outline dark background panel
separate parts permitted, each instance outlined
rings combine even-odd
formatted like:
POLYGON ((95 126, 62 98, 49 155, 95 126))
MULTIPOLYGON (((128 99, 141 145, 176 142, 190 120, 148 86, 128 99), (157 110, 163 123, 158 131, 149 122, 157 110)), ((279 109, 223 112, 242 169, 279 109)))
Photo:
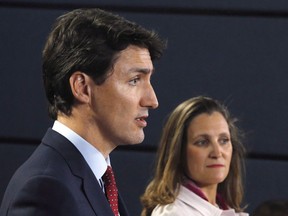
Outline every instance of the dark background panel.
POLYGON ((0 174, 1 172, 0 181, 0 204, 6 188, 6 187, 13 174, 16 170, 32 153, 36 147, 35 145, 28 145, 16 143, 1 143, 0 146, 0 174))
POLYGON ((60 13, 52 11, 53 12, 39 10, 23 9, 0 8, 0 53, 1 59, 0 63, 1 77, 2 84, 0 86, 1 96, 0 100, 1 106, 1 110, 0 121, 2 125, 5 121, 5 127, 1 128, 0 133, 0 137, 34 139, 40 139, 43 135, 49 123, 46 110, 47 110, 44 89, 42 84, 41 63, 41 54, 44 42, 54 20, 60 13))
POLYGON ((287 200, 288 198, 287 175, 288 165, 287 161, 265 160, 255 160, 251 159, 247 161, 247 167, 246 174, 247 172, 246 183, 246 202, 248 205, 248 209, 251 213, 259 204, 268 200, 287 200))
POLYGON ((147 1, 135 0, 133 1, 125 0, 120 1, 110 0, 43 0, 1 0, 0 5, 5 6, 19 6, 40 7, 38 6, 47 7, 82 7, 86 6, 93 7, 91 6, 115 8, 124 7, 127 9, 133 9, 140 7, 145 10, 150 12, 157 11, 161 13, 165 12, 175 12, 179 13, 179 9, 183 11, 189 11, 194 10, 198 12, 209 10, 210 13, 216 13, 220 11, 227 14, 236 13, 240 10, 245 10, 248 14, 252 13, 259 12, 259 15, 264 14, 266 15, 271 13, 281 15, 285 14, 288 9, 288 6, 286 0, 276 0, 272 1, 268 0, 247 0, 237 1, 223 0, 219 1, 211 0, 193 0, 169 1, 161 0, 147 1))
POLYGON ((123 198, 127 203, 127 207, 131 215, 140 215, 142 208, 140 200, 141 195, 143 194, 148 183, 151 179, 153 172, 153 168, 155 161, 155 152, 144 152, 116 150, 111 154, 111 160, 117 181, 117 184, 123 198))

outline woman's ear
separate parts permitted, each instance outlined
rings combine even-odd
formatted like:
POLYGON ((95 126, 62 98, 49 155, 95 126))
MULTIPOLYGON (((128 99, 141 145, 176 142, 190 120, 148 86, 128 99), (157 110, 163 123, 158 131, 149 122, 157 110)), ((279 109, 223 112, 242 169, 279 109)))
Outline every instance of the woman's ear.
POLYGON ((76 71, 70 76, 69 81, 72 93, 74 97, 77 101, 85 103, 89 103, 90 99, 90 88, 88 84, 89 82, 90 77, 87 75, 79 71, 76 71))

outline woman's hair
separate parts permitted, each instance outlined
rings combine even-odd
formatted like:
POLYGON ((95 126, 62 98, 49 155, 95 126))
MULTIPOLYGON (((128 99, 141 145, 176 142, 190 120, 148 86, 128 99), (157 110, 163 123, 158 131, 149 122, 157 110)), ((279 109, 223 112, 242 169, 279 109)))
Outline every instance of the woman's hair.
POLYGON ((46 94, 49 104, 49 115, 55 120, 59 111, 67 115, 70 115, 74 99, 70 86, 69 81, 70 76, 76 71, 80 71, 88 75, 99 85, 104 82, 118 57, 119 53, 130 45, 134 45, 143 48, 147 48, 150 54, 152 61, 160 58, 167 42, 163 40, 153 31, 148 30, 137 24, 129 21, 117 15, 98 9, 77 9, 60 16, 55 22, 44 47, 42 56, 43 64, 43 78, 46 94))
POLYGON ((223 196, 229 207, 233 208, 238 212, 242 210, 240 206, 243 196, 243 185, 242 172, 244 171, 243 160, 245 150, 240 138, 243 136, 235 124, 236 120, 231 117, 226 107, 217 101, 207 97, 199 96, 185 101, 176 107, 173 112, 169 116, 163 129, 157 154, 156 164, 154 177, 147 187, 145 192, 141 199, 143 206, 142 216, 150 215, 155 207, 158 205, 165 205, 174 202, 179 192, 179 186, 183 183, 187 165, 186 155, 187 143, 187 130, 190 123, 195 117, 201 114, 206 113, 210 114, 214 112, 218 112, 221 113, 227 122, 229 128, 233 150, 229 174, 225 180, 218 185, 218 192, 223 196))

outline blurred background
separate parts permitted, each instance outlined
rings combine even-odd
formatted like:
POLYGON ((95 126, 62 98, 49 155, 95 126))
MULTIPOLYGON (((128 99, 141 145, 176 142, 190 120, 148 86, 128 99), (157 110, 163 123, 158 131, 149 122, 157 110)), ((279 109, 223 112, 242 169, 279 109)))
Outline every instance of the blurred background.
POLYGON ((148 126, 145 130, 146 138, 142 144, 135 146, 126 146, 115 150, 111 157, 120 190, 132 215, 140 215, 141 207, 139 199, 151 177, 160 134, 166 117, 179 103, 193 96, 203 95, 215 98, 225 103, 233 115, 239 119, 239 125, 246 134, 245 144, 248 150, 246 161, 245 202, 248 206, 247 211, 252 212, 258 204, 269 199, 288 199, 287 181, 288 177, 288 72, 288 4, 286 0, 245 0, 237 1, 223 0, 219 1, 211 0, 145 0, 101 0, 0 0, 0 113, 0 203, 8 182, 15 170, 32 152, 40 142, 43 135, 53 122, 48 118, 47 109, 41 74, 41 52, 48 33, 54 20, 60 15, 75 8, 99 7, 121 15, 128 19, 139 23, 147 28, 156 30, 160 35, 168 40, 168 47, 160 61, 155 62, 156 72, 153 76, 152 80, 160 105, 158 109, 150 112, 148 126))

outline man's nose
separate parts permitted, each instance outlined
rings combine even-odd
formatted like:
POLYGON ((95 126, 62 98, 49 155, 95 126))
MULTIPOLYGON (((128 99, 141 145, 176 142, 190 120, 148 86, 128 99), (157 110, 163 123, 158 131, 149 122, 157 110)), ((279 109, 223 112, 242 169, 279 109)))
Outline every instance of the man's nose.
POLYGON ((148 107, 152 109, 156 109, 159 105, 157 97, 155 92, 151 84, 149 84, 147 89, 144 93, 144 95, 141 105, 145 107, 148 107))

